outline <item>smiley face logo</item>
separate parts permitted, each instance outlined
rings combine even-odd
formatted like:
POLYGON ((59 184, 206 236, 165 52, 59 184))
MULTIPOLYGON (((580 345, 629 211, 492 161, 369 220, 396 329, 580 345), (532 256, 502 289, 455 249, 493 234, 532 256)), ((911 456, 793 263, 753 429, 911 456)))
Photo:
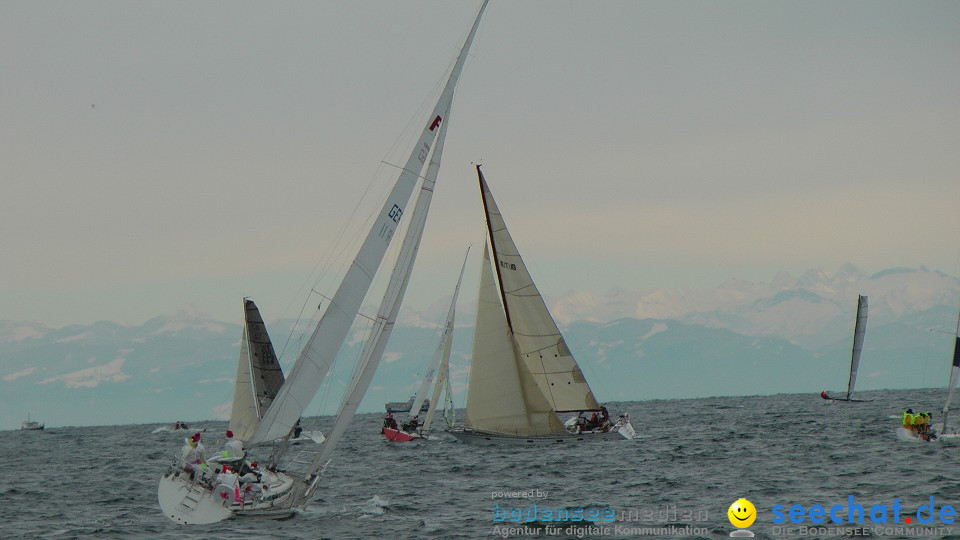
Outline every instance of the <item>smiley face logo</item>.
POLYGON ((739 498, 729 507, 727 515, 729 520, 732 525, 738 528, 746 528, 753 524, 756 518, 756 510, 753 504, 745 498, 739 498))

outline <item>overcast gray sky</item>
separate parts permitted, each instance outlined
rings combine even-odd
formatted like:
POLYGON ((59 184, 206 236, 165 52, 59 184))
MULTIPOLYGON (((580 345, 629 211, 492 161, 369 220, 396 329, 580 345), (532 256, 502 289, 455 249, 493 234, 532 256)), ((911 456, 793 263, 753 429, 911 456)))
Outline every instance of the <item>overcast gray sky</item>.
MULTIPOLYGON (((483 242, 482 215, 472 162, 479 161, 520 247, 544 292, 712 286, 732 277, 768 282, 778 270, 834 269, 849 261, 867 271, 923 265, 957 275, 960 249, 960 2, 809 1, 808 2, 491 1, 457 94, 433 208, 407 304, 424 307, 450 294, 466 244, 483 242)), ((255 297, 268 319, 289 315, 296 296, 385 161, 399 163, 408 148, 397 142, 446 74, 480 1, 208 2, 44 2, 0 0, 0 257, 0 319, 35 320, 54 325, 110 320, 132 325, 189 306, 219 319, 240 322, 242 296, 255 297)), ((473 298, 476 280, 468 275, 462 297, 473 298)))

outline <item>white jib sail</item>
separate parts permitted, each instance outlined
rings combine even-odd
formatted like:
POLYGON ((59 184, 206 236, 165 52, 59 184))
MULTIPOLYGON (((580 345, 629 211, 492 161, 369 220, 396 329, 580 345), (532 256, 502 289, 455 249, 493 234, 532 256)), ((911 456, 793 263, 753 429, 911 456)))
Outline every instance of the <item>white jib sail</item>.
MULTIPOLYGON (((431 361, 428 372, 421 384, 410 412, 410 418, 416 417, 415 410, 418 414, 426 395, 427 391, 434 380, 433 374, 443 365, 448 365, 451 352, 456 305, 464 271, 469 253, 468 247, 448 311, 441 339, 431 361)), ((423 423, 422 432, 427 433, 439 403, 439 395, 447 376, 442 372, 436 380, 426 417, 423 423)))
POLYGON ((868 301, 866 296, 859 295, 858 298, 858 305, 853 344, 850 373, 846 398, 850 399, 855 386, 860 357, 865 335, 868 313, 868 301))
POLYGON ((365 343, 353 378, 339 409, 334 423, 314 463, 315 468, 325 463, 340 439, 350 425, 376 371, 392 331, 414 266, 430 205, 441 157, 446 128, 445 124, 440 127, 440 135, 418 198, 394 268, 376 318, 365 343))
MULTIPOLYGON (((427 160, 434 142, 442 131, 453 100, 454 91, 487 1, 483 4, 443 90, 418 140, 383 207, 354 260, 274 402, 259 425, 250 443, 256 444, 287 436, 312 400, 340 349, 379 267, 427 160)), ((326 445, 333 446, 328 435, 326 445)))

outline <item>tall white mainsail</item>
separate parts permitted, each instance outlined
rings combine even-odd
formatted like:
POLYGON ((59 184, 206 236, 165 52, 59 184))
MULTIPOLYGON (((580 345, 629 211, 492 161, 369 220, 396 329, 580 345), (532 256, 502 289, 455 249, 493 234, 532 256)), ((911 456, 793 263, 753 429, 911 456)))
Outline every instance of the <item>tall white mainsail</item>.
POLYGON ((366 341, 353 378, 338 411, 334 424, 326 436, 326 440, 314 462, 314 468, 326 462, 339 440, 348 428, 377 369, 390 336, 414 266, 430 205, 441 158, 446 129, 445 124, 440 127, 441 132, 415 205, 413 213, 388 285, 369 335, 366 341))
MULTIPOLYGON (((443 128, 452 104, 455 88, 488 0, 484 1, 443 90, 418 140, 372 228, 308 342, 295 364, 277 397, 258 427, 251 441, 254 445, 287 436, 310 403, 338 353, 377 271, 408 203, 418 179, 426 164, 434 142, 443 128)), ((336 443, 328 436, 325 446, 332 446, 336 443)))
POLYGON ((451 353, 456 305, 469 251, 468 247, 448 311, 441 339, 431 361, 428 371, 421 384, 410 412, 410 418, 417 416, 431 384, 434 380, 434 373, 440 368, 440 372, 436 380, 427 414, 422 427, 422 432, 427 433, 435 413, 439 405, 439 395, 443 385, 447 382, 449 359, 451 353))
POLYGON ((244 310, 245 320, 238 366, 232 410, 228 429, 232 430, 236 438, 243 441, 250 440, 263 415, 269 407, 285 380, 273 346, 258 308, 252 300, 244 299, 244 310))
POLYGON ((846 398, 850 399, 855 386, 860 358, 862 348, 865 335, 868 312, 868 301, 866 296, 858 295, 858 304, 852 352, 850 373, 846 398))
POLYGON ((507 315, 507 323, 514 337, 521 358, 554 411, 563 412, 598 411, 600 407, 560 332, 518 251, 480 169, 478 164, 477 169, 486 215, 494 262, 498 274, 503 302, 507 315))

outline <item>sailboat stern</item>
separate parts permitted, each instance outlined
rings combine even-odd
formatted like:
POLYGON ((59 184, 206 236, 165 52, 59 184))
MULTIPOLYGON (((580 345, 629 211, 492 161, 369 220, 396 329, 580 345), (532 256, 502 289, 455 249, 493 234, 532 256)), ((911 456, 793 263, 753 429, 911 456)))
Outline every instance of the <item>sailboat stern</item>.
POLYGON ((619 417, 617 422, 611 430, 619 434, 624 438, 630 440, 639 438, 629 419, 629 415, 625 414, 619 417))
POLYGON ((216 523, 230 518, 233 514, 211 490, 205 488, 200 484, 192 481, 180 473, 174 473, 161 477, 158 489, 158 501, 164 516, 179 524, 196 525, 216 523))

